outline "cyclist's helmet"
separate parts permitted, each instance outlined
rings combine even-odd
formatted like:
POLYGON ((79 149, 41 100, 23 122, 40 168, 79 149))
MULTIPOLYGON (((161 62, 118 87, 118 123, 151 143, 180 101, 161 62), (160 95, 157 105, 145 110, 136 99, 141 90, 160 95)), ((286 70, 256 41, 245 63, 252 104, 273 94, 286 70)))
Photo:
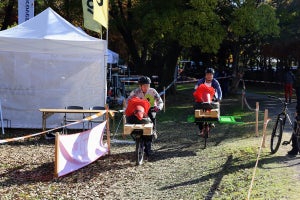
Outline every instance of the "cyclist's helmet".
POLYGON ((212 68, 207 68, 205 71, 205 75, 206 73, 210 73, 214 74, 215 72, 216 71, 212 68))
POLYGON ((142 85, 145 84, 151 84, 151 79, 149 77, 145 76, 144 76, 140 78, 139 77, 138 84, 142 85))

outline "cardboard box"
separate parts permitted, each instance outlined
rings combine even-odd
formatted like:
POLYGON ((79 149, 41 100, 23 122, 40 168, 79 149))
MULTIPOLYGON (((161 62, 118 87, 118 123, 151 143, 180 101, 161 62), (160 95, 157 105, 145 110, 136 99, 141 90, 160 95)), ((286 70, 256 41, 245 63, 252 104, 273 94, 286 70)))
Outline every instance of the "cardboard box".
POLYGON ((218 119, 219 117, 219 110, 217 109, 213 109, 205 111, 206 110, 199 109, 197 110, 195 110, 195 118, 214 118, 218 119))
POLYGON ((143 135, 152 135, 153 127, 153 123, 148 123, 150 124, 125 124, 123 129, 124 131, 124 135, 129 135, 131 134, 133 130, 140 129, 138 130, 143 130, 143 135))

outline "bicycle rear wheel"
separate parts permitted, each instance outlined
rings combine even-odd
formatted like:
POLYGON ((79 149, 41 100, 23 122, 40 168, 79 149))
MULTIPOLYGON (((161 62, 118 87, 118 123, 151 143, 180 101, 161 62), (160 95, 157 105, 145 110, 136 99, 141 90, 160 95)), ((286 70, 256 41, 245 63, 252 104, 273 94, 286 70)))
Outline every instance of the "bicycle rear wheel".
POLYGON ((277 152, 281 143, 283 131, 283 125, 282 118, 278 118, 273 129, 271 136, 271 141, 270 145, 271 153, 273 154, 277 152))

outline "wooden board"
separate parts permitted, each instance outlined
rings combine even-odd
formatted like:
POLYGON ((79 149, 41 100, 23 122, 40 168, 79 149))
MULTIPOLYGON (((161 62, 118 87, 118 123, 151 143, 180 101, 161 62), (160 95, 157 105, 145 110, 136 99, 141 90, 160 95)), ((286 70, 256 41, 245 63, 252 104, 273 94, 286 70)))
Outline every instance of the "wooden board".
POLYGON ((130 135, 132 131, 137 129, 142 130, 143 130, 143 135, 152 135, 153 125, 154 124, 151 123, 147 124, 125 124, 123 129, 124 131, 124 135, 130 135))

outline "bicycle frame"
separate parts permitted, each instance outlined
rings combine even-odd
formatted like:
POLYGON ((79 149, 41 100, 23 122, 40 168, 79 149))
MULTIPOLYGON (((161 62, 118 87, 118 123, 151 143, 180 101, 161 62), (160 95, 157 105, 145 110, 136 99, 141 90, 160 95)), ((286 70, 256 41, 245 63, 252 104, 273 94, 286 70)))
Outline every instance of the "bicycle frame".
POLYGON ((281 118, 283 123, 283 129, 285 126, 286 120, 287 118, 290 125, 292 129, 293 127, 293 123, 290 117, 288 111, 287 113, 288 108, 286 108, 286 110, 278 115, 277 117, 278 118, 276 119, 281 118))
POLYGON ((274 96, 270 96, 270 95, 267 97, 273 98, 279 100, 280 100, 283 105, 281 113, 280 112, 277 116, 276 122, 280 117, 282 120, 283 128, 285 127, 286 119, 287 118, 289 123, 292 129, 293 127, 293 123, 290 117, 289 110, 287 106, 288 104, 289 106, 289 104, 285 102, 280 98, 274 96))

